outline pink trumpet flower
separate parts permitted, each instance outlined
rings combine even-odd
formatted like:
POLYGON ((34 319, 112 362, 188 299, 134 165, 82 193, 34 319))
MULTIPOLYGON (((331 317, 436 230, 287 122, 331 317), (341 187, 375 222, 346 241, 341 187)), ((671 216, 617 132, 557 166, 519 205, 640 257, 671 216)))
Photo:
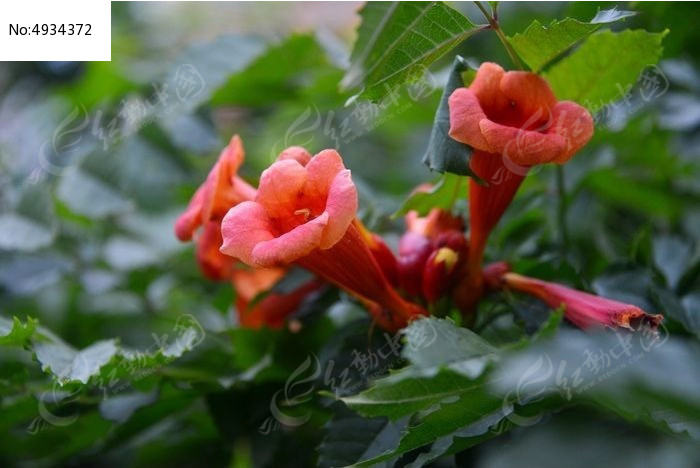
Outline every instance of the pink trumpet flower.
POLYGON ((238 204, 229 210, 222 222, 223 245, 220 251, 256 268, 282 266, 295 263, 357 296, 365 302, 374 303, 379 307, 369 307, 381 327, 394 331, 406 325, 413 316, 426 313, 419 307, 402 299, 388 280, 364 239, 362 228, 356 218, 358 203, 357 190, 339 154, 333 150, 324 150, 305 163, 294 157, 278 160, 263 172, 255 199, 238 204))

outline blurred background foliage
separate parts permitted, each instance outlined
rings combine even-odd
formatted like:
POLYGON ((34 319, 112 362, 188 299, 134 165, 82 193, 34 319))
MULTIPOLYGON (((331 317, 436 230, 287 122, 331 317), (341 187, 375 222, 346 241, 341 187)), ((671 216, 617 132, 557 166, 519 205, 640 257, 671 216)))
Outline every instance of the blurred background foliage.
MULTIPOLYGON (((453 54, 441 58, 425 79, 373 107, 362 101, 348 102, 352 93, 339 91, 358 19, 356 3, 113 3, 112 7, 112 62, 85 63, 5 63, 0 66, 0 315, 0 465, 5 466, 280 466, 334 465, 330 440, 320 446, 331 414, 343 416, 343 405, 310 391, 310 399, 290 411, 310 415, 307 423, 264 432, 272 397, 309 355, 334 364, 336 372, 352 363, 351 350, 383 345, 380 333, 368 339, 368 321, 348 299, 331 292, 300 312, 301 330, 253 331, 236 328, 230 285, 204 281, 195 265, 192 246, 177 243, 172 231, 173 222, 232 134, 241 134, 247 154, 242 176, 252 181, 287 145, 305 145, 311 152, 338 147, 361 190, 361 216, 394 244, 404 225, 390 216, 417 184, 437 179, 420 163, 453 54), (149 374, 112 374, 118 356, 129 361, 129 350, 149 350, 158 336, 172 342, 181 316, 191 313, 201 325, 204 340, 190 351, 181 349, 139 361, 138 369, 153 369, 149 374), (109 365, 61 375, 61 365, 76 361, 76 351, 97 344, 102 348, 87 355, 87 368, 96 360, 109 365), (201 86, 183 88, 182 65, 192 65, 201 86), (23 350, 36 325, 28 317, 37 319, 44 346, 23 350), (109 398, 102 398, 106 380, 125 384, 124 388, 111 384, 109 398)), ((670 89, 652 100, 641 99, 639 91, 599 115, 594 140, 566 166, 561 198, 552 166, 533 172, 495 232, 487 257, 512 261, 517 271, 570 284, 667 314, 669 328, 680 342, 700 335, 700 56, 696 5, 688 3, 502 2, 499 18, 507 34, 523 31, 534 18, 544 23, 568 16, 589 21, 599 8, 619 7, 640 12, 614 28, 670 29, 660 66, 670 89)), ((674 431, 573 403, 532 428, 518 428, 481 446, 439 459, 436 466, 589 466, 603 460, 623 466, 698 466, 698 424, 674 431)), ((481 334, 494 343, 510 342, 538 328, 549 311, 521 298, 507 297, 485 303, 481 334)), ((454 50, 465 57, 509 66, 508 57, 492 33, 481 32, 454 50)), ((472 3, 451 3, 475 23, 483 22, 472 3)), ((346 423, 362 433, 369 423, 349 416, 346 423)), ((328 375, 319 375, 315 389, 330 389, 328 375)), ((696 400, 688 412, 698 411, 697 381, 692 381, 696 400)), ((368 377, 360 372, 353 379, 364 388, 368 377)), ((400 458, 400 466, 416 458, 415 453, 400 458)))

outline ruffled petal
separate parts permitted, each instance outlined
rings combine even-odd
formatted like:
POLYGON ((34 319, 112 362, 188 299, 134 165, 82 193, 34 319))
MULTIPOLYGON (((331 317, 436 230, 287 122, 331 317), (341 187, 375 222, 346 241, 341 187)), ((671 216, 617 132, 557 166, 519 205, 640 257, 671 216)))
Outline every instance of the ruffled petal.
POLYGON ((562 164, 566 162, 592 138, 594 130, 594 123, 591 114, 583 107, 571 101, 561 101, 554 106, 552 116, 553 124, 547 132, 562 136, 566 142, 566 147, 563 153, 556 157, 552 162, 562 164))
POLYGON ((202 223, 202 211, 205 195, 205 189, 203 186, 198 188, 189 203, 186 209, 177 219, 175 223, 175 233, 179 240, 184 242, 192 239, 194 232, 202 223))
POLYGON ((488 151, 489 147, 481 132, 479 122, 487 118, 477 97, 471 89, 463 88, 459 88, 453 92, 448 101, 450 117, 450 125, 449 136, 458 141, 484 151, 488 151))
POLYGON ((494 153, 508 159, 521 166, 529 166, 546 163, 559 156, 566 149, 566 140, 558 134, 545 134, 502 125, 485 119, 480 122, 480 126, 483 135, 490 147, 490 153, 494 153))
POLYGON ((296 227, 278 237, 264 240, 257 243, 253 248, 249 265, 256 267, 267 267, 285 265, 305 256, 318 247, 328 222, 328 213, 323 213, 322 215, 296 227))
POLYGON ((343 236, 356 215, 358 207, 358 196, 356 188, 351 178, 351 174, 349 170, 341 170, 334 178, 329 189, 326 204, 325 212, 328 216, 328 223, 323 233, 320 244, 320 248, 327 249, 336 244, 343 236))
POLYGON ((270 218, 277 218, 292 217, 296 208, 296 202, 306 183, 307 177, 307 170, 295 160, 282 160, 274 163, 262 173, 256 197, 256 202, 260 203, 265 209, 270 218))
POLYGON ((211 170, 203 186, 205 191, 203 206, 203 216, 204 220, 220 219, 231 207, 238 203, 247 199, 239 197, 234 185, 238 170, 244 159, 244 151, 241 139, 235 134, 230 141, 229 145, 223 149, 217 161, 211 170))
POLYGON ((286 271, 284 268, 257 268, 253 269, 235 268, 231 274, 233 286, 238 296, 246 301, 251 301, 259 294, 272 288, 284 275, 286 271))
POLYGON ((314 200, 322 200, 324 201, 335 178, 340 172, 346 169, 344 165, 341 157, 337 151, 331 149, 327 149, 320 152, 310 160, 306 167, 308 174, 308 179, 305 191, 307 198, 314 200))
POLYGON ((512 71, 504 74, 500 82, 500 88, 503 94, 511 103, 512 111, 519 115, 520 124, 529 129, 535 129, 548 120, 552 108, 556 105, 557 101, 547 82, 541 77, 531 72, 517 71, 512 71))
POLYGON ((474 79, 469 88, 475 95, 481 104, 482 107, 487 114, 494 113, 499 113, 509 105, 508 100, 501 90, 500 83, 503 77, 506 73, 500 65, 492 62, 483 62, 480 66, 474 79))
POLYGON ((264 207, 258 203, 246 201, 230 209, 223 219, 221 228, 223 237, 223 244, 220 250, 225 254, 239 259, 248 265, 255 266, 253 256, 253 250, 260 243, 274 238, 273 228, 268 215, 264 207))
POLYGON ((231 275, 236 259, 224 254, 219 250, 223 242, 220 226, 218 222, 210 221, 205 224, 202 232, 196 240, 196 255, 199 266, 204 276, 212 280, 218 281, 226 279, 231 275))
POLYGON ((303 166, 307 165, 311 158, 311 155, 305 148, 297 146, 292 146, 282 151, 278 157, 276 161, 289 160, 294 160, 303 166))

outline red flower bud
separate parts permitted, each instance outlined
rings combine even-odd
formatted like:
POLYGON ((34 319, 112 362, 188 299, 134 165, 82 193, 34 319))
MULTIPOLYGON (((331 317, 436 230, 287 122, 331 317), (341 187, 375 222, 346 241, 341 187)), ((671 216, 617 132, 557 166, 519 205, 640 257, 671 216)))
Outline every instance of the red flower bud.
POLYGON ((636 306, 616 301, 573 289, 562 285, 527 277, 514 273, 507 273, 502 276, 503 283, 506 287, 537 297, 554 309, 564 306, 565 317, 579 327, 586 328, 597 326, 604 326, 625 328, 635 330, 645 326, 655 329, 663 321, 663 316, 659 314, 648 314, 636 306))
POLYGON ((429 303, 437 302, 450 288, 452 281, 460 256, 458 252, 448 247, 441 247, 431 253, 425 264, 422 277, 422 294, 429 303))

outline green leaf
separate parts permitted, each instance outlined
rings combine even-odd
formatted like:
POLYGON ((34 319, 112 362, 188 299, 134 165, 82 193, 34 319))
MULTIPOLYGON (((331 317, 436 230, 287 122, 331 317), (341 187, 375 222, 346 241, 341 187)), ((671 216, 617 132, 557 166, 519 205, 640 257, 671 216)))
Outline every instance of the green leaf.
POLYGON ((679 284, 680 280, 689 269, 693 258, 693 245, 678 236, 665 235, 654 238, 653 247, 653 255, 654 261, 665 277, 671 289, 675 289, 679 284))
POLYGON ((239 72, 246 68, 261 54, 265 51, 265 45, 263 41, 252 36, 229 35, 220 36, 209 42, 196 43, 174 59, 167 77, 173 81, 172 86, 178 86, 178 74, 186 67, 191 67, 203 84, 203 88, 189 96, 183 102, 182 111, 192 110, 208 100, 213 92, 225 83, 231 74, 239 72))
POLYGON ((480 433, 485 432, 511 410, 507 407, 503 412, 503 399, 489 392, 487 379, 472 380, 452 370, 442 369, 435 375, 427 377, 417 377, 397 379, 393 376, 377 381, 374 387, 358 395, 341 399, 350 407, 366 417, 386 416, 393 420, 412 415, 411 422, 399 444, 395 449, 374 458, 363 461, 362 465, 367 465, 395 457, 410 450, 423 446, 478 421, 487 421, 480 433))
POLYGON ((517 33, 507 39, 521 58, 534 72, 538 72, 549 63, 558 57, 606 23, 611 23, 637 14, 631 11, 622 11, 615 9, 600 11, 589 24, 572 18, 566 18, 562 20, 554 20, 548 25, 544 25, 537 20, 533 21, 523 33, 517 33))
POLYGON ((0 346, 6 346, 23 347, 28 344, 29 340, 33 336, 38 324, 37 320, 30 317, 23 323, 19 318, 15 317, 11 320, 4 317, 0 317, 0 346))
POLYGON ((596 109, 625 96, 620 94, 635 83, 644 67, 656 64, 662 54, 661 42, 668 32, 652 33, 642 30, 627 30, 619 33, 605 31, 592 35, 574 52, 550 68, 544 76, 550 84, 555 94, 559 99, 576 101, 590 109, 596 109))
POLYGON ((0 249, 20 251, 33 251, 51 244, 56 235, 56 231, 50 227, 41 224, 20 214, 7 212, 0 215, 0 249))
POLYGON ((344 89, 362 88, 360 95, 374 101, 379 100, 397 86, 422 76, 429 65, 471 35, 480 30, 460 13, 441 2, 367 2, 360 12, 362 20, 351 57, 351 66, 340 84, 344 89))
POLYGON ((472 175, 469 166, 469 160, 471 153, 471 147, 453 139, 449 135, 450 124, 449 119, 449 108, 448 101, 451 94, 457 89, 465 85, 462 77, 462 73, 472 68, 461 56, 456 56, 453 66, 443 92, 439 106, 436 112, 427 149, 422 161, 432 170, 440 172, 448 172, 461 175, 472 175))
POLYGON ((393 217, 401 216, 413 210, 417 211, 420 216, 424 216, 428 214, 432 208, 438 208, 448 211, 452 210, 454 203, 458 200, 466 198, 467 178, 450 173, 445 173, 441 178, 429 191, 425 192, 418 191, 411 195, 393 215, 393 217))
POLYGON ((214 105, 226 104, 231 105, 257 106, 275 104, 300 98, 300 94, 316 70, 330 64, 325 54, 312 35, 294 35, 280 43, 273 45, 264 53, 257 58, 244 70, 231 76, 212 96, 210 103, 214 105))
POLYGON ((546 394, 558 394, 568 400, 593 402, 635 419, 664 420, 694 424, 700 423, 700 401, 695 390, 700 379, 700 371, 696 364, 700 354, 697 343, 668 336, 638 333, 634 334, 611 333, 602 331, 586 333, 561 328, 553 339, 541 342, 525 351, 503 357, 493 381, 502 392, 517 391, 520 396, 526 399, 546 394))
POLYGON ((390 421, 386 418, 365 419, 350 411, 340 408, 338 413, 326 426, 326 434, 319 448, 319 467, 334 467, 351 465, 359 461, 373 458, 382 453, 388 447, 393 447, 397 446, 401 437, 401 430, 404 425, 390 421))
POLYGON ((601 169, 589 173, 585 179, 585 184, 591 188, 603 199, 608 203, 630 209, 647 216, 651 215, 673 219, 679 216, 682 208, 677 198, 672 192, 666 191, 648 184, 645 185, 622 175, 617 169, 601 169))
POLYGON ((175 333, 171 335, 167 334, 154 338, 154 346, 144 351, 122 347, 116 339, 101 340, 81 350, 77 350, 57 338, 50 341, 38 341, 33 344, 33 349, 43 371, 50 373, 56 381, 62 385, 73 384, 89 384, 97 385, 104 392, 118 391, 129 382, 139 380, 173 361, 187 351, 194 349, 204 337, 204 332, 193 317, 185 315, 180 317, 173 328, 175 333))
POLYGON ((495 354, 498 350, 471 330, 457 326, 449 320, 432 317, 428 317, 413 321, 405 331, 407 345, 403 351, 403 355, 420 368, 427 368, 445 365, 451 362, 469 360, 478 357, 495 354))
POLYGON ((121 214, 133 209, 133 203, 117 191, 98 178, 81 169, 77 169, 61 178, 57 190, 57 197, 74 212, 92 218, 102 218, 115 214, 121 214))

